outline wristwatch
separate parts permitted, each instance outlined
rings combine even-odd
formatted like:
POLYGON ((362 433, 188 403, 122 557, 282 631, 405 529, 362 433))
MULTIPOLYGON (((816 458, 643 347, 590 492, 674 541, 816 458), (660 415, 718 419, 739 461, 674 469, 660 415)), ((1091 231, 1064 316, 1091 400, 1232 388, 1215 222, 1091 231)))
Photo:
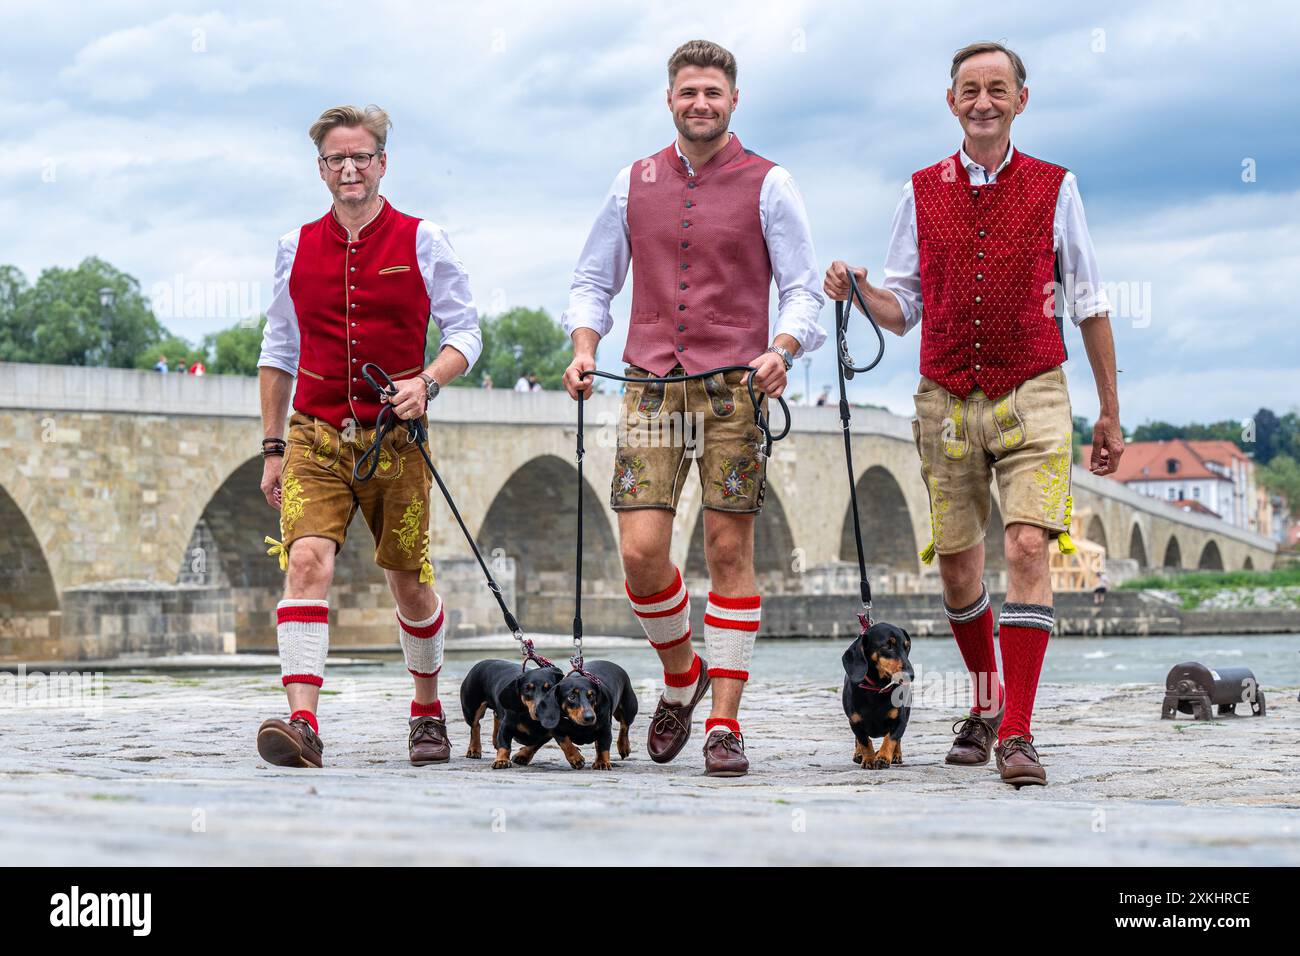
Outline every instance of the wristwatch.
POLYGON ((439 382, 431 376, 421 372, 418 377, 425 381, 427 387, 426 390, 427 400, 430 402, 438 396, 441 387, 439 382))
POLYGON ((787 372, 792 369, 794 362, 793 357, 788 350, 779 346, 773 345, 768 347, 766 351, 779 355, 783 362, 787 372))

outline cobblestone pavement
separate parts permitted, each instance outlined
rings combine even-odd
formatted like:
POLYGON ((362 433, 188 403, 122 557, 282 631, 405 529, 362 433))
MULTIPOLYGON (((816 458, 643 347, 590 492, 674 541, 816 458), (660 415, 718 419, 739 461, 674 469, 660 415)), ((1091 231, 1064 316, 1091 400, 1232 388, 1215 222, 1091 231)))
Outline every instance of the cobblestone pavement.
MULTIPOLYGON (((1300 712, 1294 689, 1270 693, 1268 716, 1201 723, 1159 720, 1160 686, 1052 684, 1041 687, 1034 732, 1052 783, 1016 792, 999 782, 994 770, 945 767, 952 714, 940 708, 915 709, 904 745, 906 764, 886 771, 865 771, 850 762, 852 741, 836 688, 824 682, 752 682, 743 711, 753 772, 745 778, 715 780, 702 777, 702 713, 686 750, 671 766, 656 766, 643 753, 649 700, 633 728, 634 753, 611 772, 571 770, 553 745, 541 750, 531 767, 492 771, 488 761, 463 758, 468 732, 457 714, 449 723, 455 753, 449 765, 412 768, 404 753, 409 686, 395 667, 337 669, 321 706, 327 765, 323 771, 287 770, 263 765, 253 747, 259 720, 285 713, 277 679, 268 673, 109 673, 95 713, 29 701, 0 708, 0 859, 9 864, 172 864, 309 863, 482 864, 547 862, 564 837, 574 837, 581 856, 601 863, 891 864, 1298 864, 1300 857, 1300 712)), ((456 702, 456 683, 444 680, 443 702, 456 702)))

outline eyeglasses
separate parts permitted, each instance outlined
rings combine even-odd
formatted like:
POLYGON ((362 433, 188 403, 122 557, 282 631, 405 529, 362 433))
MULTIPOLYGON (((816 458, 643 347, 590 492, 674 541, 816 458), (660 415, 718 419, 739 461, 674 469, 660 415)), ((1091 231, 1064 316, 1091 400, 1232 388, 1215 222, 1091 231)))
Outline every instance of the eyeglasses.
POLYGON ((370 165, 377 153, 362 152, 346 156, 338 154, 318 157, 320 161, 324 163, 331 171, 341 171, 347 161, 351 161, 355 169, 364 170, 370 165))

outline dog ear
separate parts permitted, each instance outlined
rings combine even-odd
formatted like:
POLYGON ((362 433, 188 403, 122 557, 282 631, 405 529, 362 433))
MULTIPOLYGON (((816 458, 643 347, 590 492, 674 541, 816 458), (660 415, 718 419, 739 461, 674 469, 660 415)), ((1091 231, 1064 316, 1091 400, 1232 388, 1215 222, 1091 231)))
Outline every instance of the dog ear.
POLYGON ((536 709, 537 720, 545 730, 552 731, 558 726, 562 716, 562 710, 559 694, 559 686, 557 682, 552 688, 550 692, 542 695, 538 699, 536 709))
POLYGON ((858 684, 866 678, 868 669, 862 639, 854 639, 852 644, 848 647, 842 656, 842 663, 844 670, 854 684, 858 684))

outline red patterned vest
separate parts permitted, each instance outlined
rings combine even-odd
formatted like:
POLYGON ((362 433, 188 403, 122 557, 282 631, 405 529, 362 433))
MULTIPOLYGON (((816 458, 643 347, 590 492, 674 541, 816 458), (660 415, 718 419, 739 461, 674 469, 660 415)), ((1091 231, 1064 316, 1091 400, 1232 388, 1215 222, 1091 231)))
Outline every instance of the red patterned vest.
POLYGON ((743 364, 768 348, 768 306, 772 271, 758 208, 763 179, 775 164, 745 150, 735 137, 692 177, 673 145, 632 165, 627 212, 633 263, 633 302, 623 361, 663 376, 679 363, 689 374, 728 364, 743 364))
POLYGON ((1063 341, 1055 320, 1053 220, 1064 169, 1016 151, 991 185, 973 186, 958 154, 913 174, 922 293, 921 372, 963 398, 977 386, 992 399, 1065 360, 1063 341))
POLYGON ((423 370, 430 300, 416 256, 416 232, 420 220, 400 213, 385 201, 379 214, 351 241, 331 210, 319 220, 302 226, 288 286, 302 338, 294 409, 343 428, 349 419, 364 427, 372 427, 381 407, 377 395, 361 375, 363 364, 374 361, 396 381, 423 370))

